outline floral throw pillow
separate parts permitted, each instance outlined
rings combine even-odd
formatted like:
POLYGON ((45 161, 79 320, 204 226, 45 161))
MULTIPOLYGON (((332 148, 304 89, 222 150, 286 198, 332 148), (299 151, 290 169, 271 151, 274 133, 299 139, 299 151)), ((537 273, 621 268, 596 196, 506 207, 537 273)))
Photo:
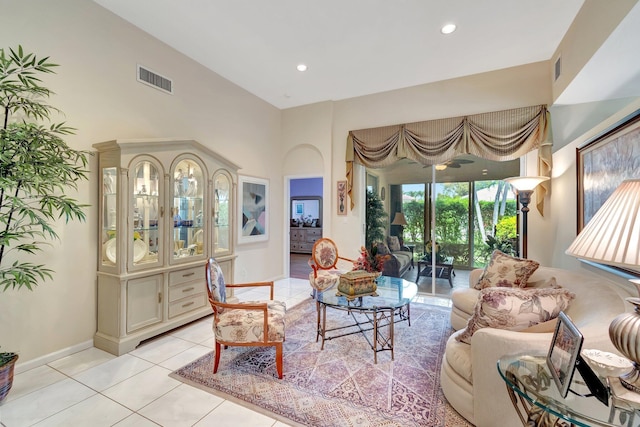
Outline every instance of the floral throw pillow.
POLYGON ((470 344, 471 337, 478 330, 486 327, 516 331, 521 331, 536 325, 556 318, 560 312, 566 310, 570 303, 576 295, 562 288, 523 289, 515 288, 492 287, 484 289, 480 292, 473 316, 469 319, 466 329, 455 338, 459 341, 470 344))
POLYGON ((496 249, 492 254, 491 259, 485 270, 479 280, 474 286, 475 289, 480 290, 489 287, 504 287, 523 288, 526 286, 528 278, 532 275, 539 266, 538 262, 531 260, 513 257, 506 254, 496 249))
POLYGON ((393 251, 399 251, 402 249, 401 248, 398 236, 388 236, 387 239, 388 245, 390 250, 393 251))

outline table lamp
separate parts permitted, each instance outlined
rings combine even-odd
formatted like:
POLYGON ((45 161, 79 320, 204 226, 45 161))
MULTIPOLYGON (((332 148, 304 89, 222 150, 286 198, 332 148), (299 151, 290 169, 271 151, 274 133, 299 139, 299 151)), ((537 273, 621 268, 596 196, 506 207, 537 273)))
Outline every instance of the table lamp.
POLYGON ((522 258, 527 258, 527 216, 529 209, 528 205, 531 201, 531 196, 535 188, 541 183, 550 179, 549 177, 539 176, 525 176, 523 177, 514 177, 502 179, 507 183, 511 184, 515 191, 522 206, 521 210, 522 214, 522 258))
POLYGON ((404 226, 408 225, 407 224, 405 216, 402 212, 396 212, 393 220, 390 225, 399 225, 400 227, 400 232, 401 244, 403 244, 404 230, 404 226))
MULTIPOLYGON (((582 259, 609 265, 636 270, 640 269, 640 179, 625 180, 605 202, 578 235, 566 252, 569 255, 582 259)), ((625 388, 640 393, 640 298, 626 298, 626 300, 635 306, 635 312, 621 314, 612 321, 609 327, 610 338, 615 347, 634 363, 634 370, 620 377, 620 381, 625 388)), ((640 279, 630 280, 637 287, 640 296, 640 279)))

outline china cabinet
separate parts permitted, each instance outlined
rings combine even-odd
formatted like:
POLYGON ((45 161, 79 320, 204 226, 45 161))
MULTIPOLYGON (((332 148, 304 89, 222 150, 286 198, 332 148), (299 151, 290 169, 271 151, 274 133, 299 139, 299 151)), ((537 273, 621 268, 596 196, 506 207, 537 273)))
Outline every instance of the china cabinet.
POLYGON ((133 350, 141 341, 210 314, 211 310, 206 297, 204 271, 207 258, 213 255, 222 267, 225 278, 232 282, 235 258, 233 244, 233 208, 238 166, 193 140, 156 139, 152 140, 116 140, 94 144, 99 156, 100 201, 98 268, 97 294, 98 322, 94 346, 117 355, 133 350))

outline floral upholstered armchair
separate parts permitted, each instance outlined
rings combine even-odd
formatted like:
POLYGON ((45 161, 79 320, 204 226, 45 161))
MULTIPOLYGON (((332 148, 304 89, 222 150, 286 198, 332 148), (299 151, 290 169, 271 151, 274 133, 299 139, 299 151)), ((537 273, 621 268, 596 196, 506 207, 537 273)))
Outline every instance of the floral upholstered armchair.
POLYGON ((340 276, 344 271, 337 268, 337 264, 339 260, 354 262, 353 260, 339 256, 337 247, 331 239, 327 238, 321 238, 315 242, 312 251, 312 256, 308 262, 313 271, 309 275, 310 284, 313 289, 313 296, 315 297, 317 292, 323 292, 333 287, 339 282, 340 276))
POLYGON ((284 302, 273 300, 273 282, 260 282, 241 284, 225 284, 221 268, 214 258, 210 258, 206 265, 206 278, 208 298, 214 313, 213 327, 215 346, 215 358, 213 372, 217 373, 221 354, 222 346, 274 346, 276 351, 276 367, 279 379, 283 378, 283 343, 285 339, 285 316, 286 308, 284 302), (253 301, 231 304, 226 302, 226 288, 258 287, 257 286, 270 287, 270 299, 266 301, 253 301))

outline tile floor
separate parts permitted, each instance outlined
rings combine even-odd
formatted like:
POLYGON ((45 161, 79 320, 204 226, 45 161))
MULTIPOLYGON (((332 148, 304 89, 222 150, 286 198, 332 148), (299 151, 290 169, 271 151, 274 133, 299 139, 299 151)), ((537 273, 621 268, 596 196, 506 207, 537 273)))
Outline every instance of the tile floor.
MULTIPOLYGON (((168 374, 210 351, 213 343, 210 316, 143 343, 130 353, 117 357, 95 348, 90 348, 39 367, 15 375, 13 388, 0 407, 0 425, 4 427, 39 426, 115 426, 119 427, 150 426, 282 427, 288 425, 279 421, 170 378, 168 374)), ((307 280, 295 279, 285 279, 275 282, 275 298, 282 300, 290 307, 308 298, 310 289, 307 280)), ((257 300, 266 297, 262 291, 246 289, 235 294, 242 300, 257 300)), ((449 306, 450 300, 419 295, 414 301, 449 306)))

